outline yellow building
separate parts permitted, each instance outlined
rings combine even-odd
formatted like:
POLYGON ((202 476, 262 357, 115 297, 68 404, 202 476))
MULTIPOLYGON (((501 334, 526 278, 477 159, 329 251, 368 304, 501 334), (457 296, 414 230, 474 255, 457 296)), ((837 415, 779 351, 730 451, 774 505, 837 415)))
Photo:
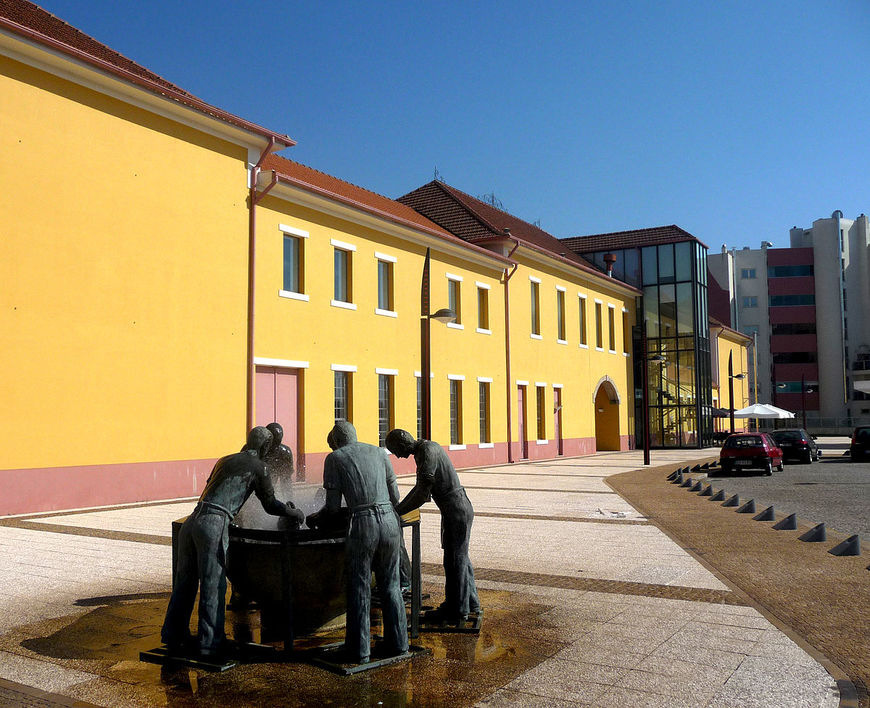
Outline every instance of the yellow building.
MULTIPOLYGON (((726 414, 732 409, 737 410, 748 407, 752 402, 749 396, 749 370, 748 349, 752 342, 752 338, 733 329, 715 320, 711 320, 710 327, 711 334, 712 358, 716 364, 713 368, 713 406, 721 411, 716 424, 716 430, 722 432, 730 432, 730 416, 726 414)), ((734 432, 742 432, 749 429, 749 419, 734 418, 734 432)))
POLYGON ((193 495, 198 493, 216 457, 239 447, 244 441, 247 328, 248 174, 263 153, 292 145, 292 140, 206 104, 29 3, 4 4, 0 20, 0 222, 4 227, 0 246, 0 329, 5 334, 0 389, 4 403, 0 431, 2 498, 0 514, 193 495))
MULTIPOLYGON (((624 325, 632 319, 636 290, 522 238, 500 236, 483 244, 468 243, 425 218, 412 208, 277 156, 267 158, 260 176, 257 218, 256 341, 257 423, 279 418, 308 480, 319 480, 327 448, 324 437, 337 417, 353 421, 362 440, 382 440, 391 427, 403 427, 421 436, 421 277, 426 249, 431 250, 431 310, 449 306, 457 315, 456 321, 431 327, 432 438, 444 444, 457 466, 492 464, 524 458, 537 459, 628 447, 630 429, 628 405, 630 382, 624 325), (586 313, 581 337, 581 307, 586 313)), ((503 214, 516 228, 525 222, 503 214)))

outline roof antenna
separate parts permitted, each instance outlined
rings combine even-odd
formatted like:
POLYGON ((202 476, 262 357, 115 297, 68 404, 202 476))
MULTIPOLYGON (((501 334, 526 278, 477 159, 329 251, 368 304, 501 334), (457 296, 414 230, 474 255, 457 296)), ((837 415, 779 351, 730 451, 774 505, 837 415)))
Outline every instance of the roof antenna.
POLYGON ((443 182, 443 179, 436 165, 434 169, 434 180, 436 181, 443 182))

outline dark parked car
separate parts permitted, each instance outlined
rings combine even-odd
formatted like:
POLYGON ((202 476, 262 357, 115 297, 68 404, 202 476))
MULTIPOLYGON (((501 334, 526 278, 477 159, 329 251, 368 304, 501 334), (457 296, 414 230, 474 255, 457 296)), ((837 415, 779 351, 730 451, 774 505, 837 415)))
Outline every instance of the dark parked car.
POLYGON ((720 464, 723 472, 728 473, 738 470, 760 470, 770 476, 775 469, 783 471, 782 450, 767 433, 736 433, 729 436, 725 442, 720 453, 720 464))
POLYGON ((796 460, 808 464, 818 460, 822 455, 813 438, 803 429, 779 429, 770 433, 775 443, 783 450, 783 460, 796 460))
POLYGON ((866 459, 870 456, 870 426, 860 426, 855 428, 851 441, 850 450, 851 460, 854 461, 866 459))

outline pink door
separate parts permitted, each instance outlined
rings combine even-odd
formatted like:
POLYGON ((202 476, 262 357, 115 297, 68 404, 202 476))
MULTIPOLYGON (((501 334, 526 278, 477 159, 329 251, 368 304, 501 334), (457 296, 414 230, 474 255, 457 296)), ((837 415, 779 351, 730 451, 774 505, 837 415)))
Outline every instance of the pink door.
POLYGON ((293 451, 297 479, 304 479, 304 451, 300 443, 298 417, 299 403, 299 370, 271 367, 262 367, 258 366, 256 370, 256 424, 264 426, 272 422, 280 423, 284 431, 283 443, 293 451))
POLYGON ((557 455, 564 455, 563 448, 562 428, 561 430, 562 418, 561 389, 554 388, 554 431, 557 442, 557 455))
POLYGON ((521 459, 528 459, 529 451, 528 447, 527 432, 526 405, 525 401, 526 397, 526 386, 518 386, 518 434, 521 447, 521 459))

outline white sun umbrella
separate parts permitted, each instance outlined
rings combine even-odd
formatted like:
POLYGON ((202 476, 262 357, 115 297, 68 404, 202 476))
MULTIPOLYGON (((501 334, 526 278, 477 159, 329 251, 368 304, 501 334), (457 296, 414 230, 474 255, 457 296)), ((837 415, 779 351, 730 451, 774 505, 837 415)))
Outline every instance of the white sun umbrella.
POLYGON ((734 411, 734 417, 739 418, 781 419, 792 419, 796 416, 791 412, 769 404, 754 404, 745 408, 734 411))

